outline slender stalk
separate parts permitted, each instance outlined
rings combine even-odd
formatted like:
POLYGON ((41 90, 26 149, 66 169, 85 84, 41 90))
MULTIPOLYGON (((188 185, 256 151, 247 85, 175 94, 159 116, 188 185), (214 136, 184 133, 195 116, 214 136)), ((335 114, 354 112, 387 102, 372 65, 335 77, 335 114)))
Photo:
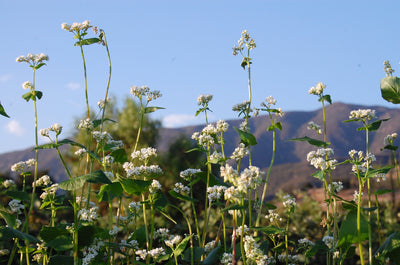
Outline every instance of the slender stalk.
POLYGON ((357 227, 358 243, 359 247, 360 259, 361 265, 362 265, 366 264, 364 262, 363 249, 361 239, 361 197, 363 196, 361 196, 363 188, 363 181, 360 177, 358 170, 357 168, 357 174, 359 185, 358 199, 357 210, 357 227))
POLYGON ((100 130, 102 133, 103 129, 103 124, 106 110, 108 94, 110 85, 112 69, 111 60, 110 54, 108 46, 108 42, 107 42, 105 33, 102 29, 101 31, 101 35, 102 33, 103 38, 107 53, 109 66, 109 72, 107 84, 106 92, 104 100, 104 107, 102 111, 102 116, 101 121, 102 119, 100 130))

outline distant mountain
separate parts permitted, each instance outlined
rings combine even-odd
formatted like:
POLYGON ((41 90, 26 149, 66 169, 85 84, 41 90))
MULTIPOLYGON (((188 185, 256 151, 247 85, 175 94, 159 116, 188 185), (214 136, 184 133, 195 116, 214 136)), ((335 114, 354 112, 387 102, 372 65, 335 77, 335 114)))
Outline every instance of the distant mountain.
MULTIPOLYGON (((283 129, 277 133, 276 153, 275 162, 270 181, 270 191, 272 192, 279 188, 291 189, 318 185, 320 184, 310 175, 316 170, 307 164, 306 159, 307 152, 317 149, 305 142, 287 140, 306 136, 317 138, 316 133, 307 129, 308 122, 313 121, 322 126, 323 120, 322 109, 313 111, 294 111, 288 112, 278 120, 282 123, 283 129)), ((387 163, 389 152, 380 150, 383 146, 383 140, 385 136, 394 132, 400 132, 400 109, 372 106, 353 105, 340 103, 335 103, 326 107, 327 126, 328 138, 335 153, 335 158, 340 161, 347 158, 349 149, 365 150, 366 141, 364 131, 357 131, 357 127, 361 127, 361 123, 342 123, 348 119, 351 110, 370 108, 375 109, 379 119, 391 118, 388 122, 383 122, 380 129, 376 132, 372 132, 369 137, 370 151, 376 155, 380 163, 387 163)), ((258 144, 252 148, 252 164, 265 170, 269 165, 272 153, 272 133, 266 130, 270 124, 268 116, 260 116, 250 119, 250 128, 257 140, 258 144)), ((178 128, 161 128, 157 149, 161 152, 167 152, 169 145, 173 143, 182 135, 190 138, 195 131, 202 131, 203 125, 178 128)), ((54 150, 40 150, 40 169, 48 169, 50 175, 59 181, 66 178, 64 171, 54 150)), ((11 152, 0 155, 0 172, 9 172, 12 164, 32 158, 34 154, 30 149, 11 152)), ((227 121, 231 127, 224 135, 226 143, 224 147, 226 154, 230 155, 241 140, 233 127, 239 127, 241 120, 236 119, 227 121)), ((341 167, 333 174, 342 180, 350 177, 346 168, 341 167)))

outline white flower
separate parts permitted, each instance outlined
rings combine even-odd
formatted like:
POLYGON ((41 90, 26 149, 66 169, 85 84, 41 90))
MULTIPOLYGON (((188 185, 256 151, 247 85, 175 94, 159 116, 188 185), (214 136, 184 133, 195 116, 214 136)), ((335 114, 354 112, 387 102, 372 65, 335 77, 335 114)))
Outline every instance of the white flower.
POLYGON ((105 165, 110 165, 114 163, 114 157, 110 155, 106 155, 102 160, 102 163, 105 165))
POLYGON ((106 106, 105 105, 111 101, 111 99, 112 98, 108 97, 104 100, 104 99, 99 100, 97 104, 98 105, 100 109, 102 109, 106 106))
POLYGON ((91 122, 90 118, 85 118, 87 119, 80 120, 80 122, 78 126, 79 129, 83 129, 92 130, 94 129, 94 125, 92 121, 91 122))
POLYGON ((207 94, 205 95, 201 94, 197 99, 198 106, 199 105, 203 105, 203 106, 207 104, 212 100, 213 96, 214 95, 207 94))
POLYGON ((331 236, 327 236, 329 235, 325 236, 324 236, 322 240, 325 244, 326 245, 327 245, 329 249, 332 249, 334 246, 334 238, 331 236))
POLYGON ((340 181, 336 182, 332 182, 332 184, 329 184, 328 187, 329 192, 334 193, 339 193, 343 188, 343 183, 340 181))
POLYGON ((9 179, 8 179, 4 181, 3 184, 4 188, 8 188, 15 185, 15 182, 13 180, 9 179))
POLYGON ((21 211, 25 209, 25 207, 21 202, 20 200, 15 199, 11 200, 8 204, 12 212, 19 214, 20 214, 23 212, 21 211))
POLYGON ((276 221, 280 221, 284 220, 280 217, 278 216, 280 215, 273 210, 271 208, 269 211, 268 209, 268 214, 264 217, 267 219, 272 223, 276 221))
POLYGON ((222 120, 219 120, 216 124, 216 128, 218 132, 223 133, 221 132, 226 132, 228 130, 229 126, 229 125, 226 121, 222 120))
POLYGON ((393 133, 389 135, 387 135, 384 139, 384 144, 385 146, 389 145, 393 145, 394 140, 397 138, 397 133, 393 133))
POLYGON ((45 137, 49 137, 49 129, 47 128, 43 128, 45 129, 40 129, 40 134, 45 137))
POLYGON ((206 244, 205 244, 204 248, 204 252, 207 253, 211 252, 214 248, 215 244, 215 240, 213 240, 211 241, 206 244))
POLYGON ((299 239, 298 242, 302 247, 311 247, 315 245, 315 243, 310 240, 306 238, 301 238, 303 239, 299 239))
POLYGON ((49 176, 48 175, 44 175, 38 179, 35 184, 37 185, 35 186, 47 186, 51 184, 52 184, 52 182, 49 176))
POLYGON ((113 226, 111 230, 109 231, 109 235, 112 236, 113 236, 117 235, 120 230, 121 232, 121 229, 117 226, 113 226))
POLYGON ((132 152, 131 156, 133 160, 134 159, 138 159, 142 161, 146 161, 151 157, 157 157, 157 151, 155 148, 149 147, 147 148, 143 148, 139 151, 132 152))
POLYGON ((324 89, 325 89, 326 85, 325 86, 322 82, 318 82, 320 83, 317 83, 316 87, 312 87, 310 88, 308 93, 311 94, 317 95, 321 95, 322 94, 324 89))
POLYGON ((130 211, 135 212, 139 211, 141 206, 141 204, 142 203, 133 201, 129 203, 129 207, 130 211))
POLYGON ((177 193, 188 193, 190 192, 190 188, 189 187, 182 184, 183 183, 177 182, 179 183, 175 183, 174 188, 173 190, 177 193))
POLYGON ((168 233, 170 232, 169 229, 165 228, 159 228, 159 229, 155 231, 154 235, 154 239, 160 238, 160 239, 164 240, 168 238, 169 238, 170 234, 168 233))
POLYGON ((228 187, 223 186, 215 185, 211 187, 209 187, 207 188, 208 198, 210 202, 215 201, 216 201, 221 198, 227 188, 228 187))
POLYGON ((49 129, 51 131, 55 132, 57 136, 58 135, 61 134, 62 130, 63 127, 59 124, 57 123, 53 124, 49 129))
POLYGON ((376 114, 375 110, 367 109, 359 109, 357 110, 352 110, 350 113, 349 117, 350 119, 365 120, 363 121, 371 120, 374 118, 376 118, 376 114))
POLYGON ((25 81, 22 85, 23 89, 33 89, 33 86, 31 82, 29 81, 25 81))
POLYGON ((25 171, 26 167, 26 163, 22 161, 21 161, 17 163, 16 163, 11 166, 11 171, 15 172, 19 172, 21 173, 25 171))
MULTIPOLYGON (((355 189, 353 196, 353 201, 358 202, 360 196, 358 191, 356 190, 355 189)), ((363 192, 361 192, 361 198, 363 196, 363 192)))
POLYGON ((237 160, 236 161, 241 159, 248 155, 248 148, 242 143, 240 143, 238 147, 236 147, 231 156, 230 159, 235 160, 237 160))
POLYGON ((161 190, 162 186, 161 186, 160 182, 154 179, 153 178, 151 186, 149 188, 150 193, 154 194, 155 193, 160 190, 161 190))
POLYGON ((90 222, 94 221, 96 220, 98 216, 97 213, 98 208, 97 206, 93 206, 95 207, 91 207, 88 211, 87 209, 83 209, 79 210, 78 214, 77 215, 79 220, 84 220, 90 222))
POLYGON ((221 259, 221 263, 225 265, 232 265, 233 256, 232 253, 223 253, 223 255, 221 259))
POLYGON ((311 120, 308 124, 307 129, 316 131, 318 134, 322 134, 321 126, 317 124, 312 121, 311 120))
POLYGON ((179 235, 171 235, 168 240, 166 240, 164 241, 166 245, 170 247, 171 248, 172 248, 179 243, 182 239, 183 238, 179 235))
POLYGON ((283 203, 284 207, 288 208, 289 210, 292 206, 296 206, 296 198, 293 197, 288 194, 283 197, 284 202, 283 200, 283 203))
POLYGON ((382 182, 386 180, 386 175, 382 173, 375 175, 376 181, 379 182, 377 183, 382 182))
POLYGON ((188 179, 194 174, 201 172, 201 170, 199 169, 192 169, 190 168, 180 172, 180 177, 184 179, 188 179))
POLYGON ((74 153, 76 156, 82 157, 85 156, 83 155, 87 153, 87 152, 85 148, 82 148, 78 150, 74 153))

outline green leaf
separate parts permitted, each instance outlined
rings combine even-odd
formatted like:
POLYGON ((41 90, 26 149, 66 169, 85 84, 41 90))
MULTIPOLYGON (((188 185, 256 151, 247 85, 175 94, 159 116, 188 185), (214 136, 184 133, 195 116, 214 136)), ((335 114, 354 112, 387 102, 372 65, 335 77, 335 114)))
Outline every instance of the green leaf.
POLYGON ((148 107, 144 108, 144 113, 146 114, 154 112, 159 109, 166 109, 162 107, 151 106, 153 107, 148 107))
POLYGON ((43 241, 48 242, 49 242, 55 239, 60 236, 66 236, 71 235, 69 231, 64 228, 54 227, 49 227, 43 226, 39 234, 43 241))
POLYGON ((0 227, 0 239, 3 241, 8 241, 14 239, 12 238, 17 238, 22 240, 26 240, 32 243, 41 243, 41 241, 35 237, 31 235, 23 233, 18 230, 8 227, 0 227))
POLYGON ((95 43, 99 43, 100 41, 100 39, 98 38, 87 38, 89 39, 84 39, 75 43, 74 46, 79 46, 90 45, 95 43))
POLYGON ((369 169, 367 172, 366 177, 369 178, 373 178, 378 174, 387 174, 394 166, 392 165, 388 165, 390 166, 386 166, 378 169, 369 169))
POLYGON ((368 130, 372 132, 373 131, 374 131, 378 130, 382 122, 385 121, 390 120, 388 119, 382 119, 380 120, 374 121, 374 122, 370 124, 366 127, 363 127, 357 128, 357 131, 360 131, 368 129, 368 130))
MULTIPOLYGON (((201 258, 201 257, 204 253, 204 249, 200 247, 194 247, 193 250, 193 259, 196 264, 201 258)), ((188 248, 184 253, 184 257, 183 260, 187 262, 191 262, 192 250, 192 248, 188 248)))
POLYGON ((118 162, 118 163, 122 164, 128 161, 127 156, 125 149, 122 148, 120 149, 115 150, 110 153, 111 156, 114 157, 114 162, 118 162))
POLYGON ((0 105, 0 115, 4 116, 8 118, 10 118, 5 111, 4 107, 1 105, 1 102, 0 105))
POLYGON ((9 227, 14 227, 15 225, 16 220, 17 216, 9 210, 5 208, 1 205, 0 206, 0 217, 4 219, 6 223, 9 227))
POLYGON ((111 180, 105 175, 103 171, 100 170, 68 180, 64 181, 59 184, 59 188, 63 189, 64 190, 69 190, 69 191, 78 189, 82 187, 86 182, 92 183, 103 184, 112 184, 111 180))
POLYGON ((325 176, 325 175, 324 171, 318 171, 314 173, 313 172, 312 176, 322 181, 324 180, 325 176))
POLYGON ((47 246, 52 248, 56 250, 57 251, 65 251, 73 249, 73 241, 71 236, 69 235, 61 235, 50 241, 46 244, 47 246))
POLYGON ((124 191, 128 193, 129 194, 134 194, 138 196, 142 194, 143 193, 148 191, 148 187, 151 185, 152 181, 139 180, 131 179, 121 179, 120 182, 124 191))
POLYGON ((326 101, 331 104, 332 104, 331 96, 329 95, 325 95, 323 96, 318 100, 319 102, 326 101))
POLYGON ((183 251, 185 250, 186 246, 190 239, 191 239, 192 235, 188 235, 190 236, 186 236, 177 246, 174 250, 173 253, 174 256, 176 257, 180 256, 183 251))
MULTIPOLYGON (((40 91, 36 90, 35 93, 36 97, 39 99, 41 99, 43 95, 44 94, 40 91)), ((33 97, 32 100, 34 100, 33 97)))
POLYGON ((30 201, 31 198, 27 192, 19 191, 12 191, 8 190, 10 191, 6 191, 6 195, 14 199, 16 199, 22 201, 30 201))
POLYGON ((188 196, 183 195, 174 191, 175 190, 169 190, 169 194, 173 197, 184 201, 195 202, 199 201, 195 199, 188 196))
POLYGON ((57 142, 57 144, 55 143, 44 144, 36 147, 34 150, 49 149, 51 149, 59 147, 63 145, 68 144, 72 146, 77 146, 86 149, 84 145, 81 144, 68 139, 64 139, 62 140, 57 142))
POLYGON ((330 144, 328 141, 326 144, 326 142, 315 139, 306 136, 301 138, 297 138, 286 140, 289 141, 306 141, 310 144, 319 147, 325 147, 325 148, 329 146, 330 144))
POLYGON ((380 195, 388 193, 393 192, 393 190, 387 189, 380 189, 382 190, 378 190, 373 193, 375 195, 380 195))
POLYGON ((94 128, 96 128, 103 123, 103 122, 108 121, 115 123, 117 122, 113 120, 108 118, 104 118, 103 120, 101 119, 96 119, 92 121, 94 128))
POLYGON ((37 65, 33 68, 36 70, 37 70, 43 66, 47 64, 45 63, 41 63, 37 65))
POLYGON ((393 76, 389 76, 382 79, 380 85, 382 98, 389 102, 393 103, 394 104, 399 104, 400 102, 400 78, 393 76))
POLYGON ((276 129, 281 130, 282 130, 282 124, 279 122, 276 123, 271 125, 267 128, 267 131, 272 131, 276 129))
POLYGON ((253 146, 257 144, 257 141, 254 135, 250 133, 243 131, 235 127, 234 128, 238 133, 241 139, 241 142, 247 146, 253 146))
POLYGON ((153 204, 158 208, 162 209, 168 204, 168 200, 166 196, 163 192, 159 191, 157 193, 153 194, 153 204))
POLYGON ((73 256, 59 255, 54 255, 50 257, 50 261, 49 261, 48 265, 72 265, 74 264, 74 260, 73 256))
POLYGON ((86 246, 89 246, 93 241, 93 240, 95 233, 95 226, 91 225, 86 225, 88 226, 80 226, 78 229, 78 245, 80 249, 86 246))
POLYGON ((385 147, 380 150, 383 151, 385 149, 395 151, 399 148, 397 147, 399 146, 387 145, 385 147))
POLYGON ((385 241, 379 248, 376 253, 375 256, 378 254, 383 257, 388 258, 387 257, 394 261, 396 261, 396 264, 399 264, 400 256, 400 232, 397 231, 388 236, 388 237, 385 241))
POLYGON ((360 238, 358 237, 357 224, 357 211, 355 210, 351 210, 346 216, 344 221, 342 223, 339 232, 338 247, 348 244, 352 244, 361 242, 367 239, 368 237, 368 224, 366 220, 362 214, 361 217, 361 229, 360 238))
POLYGON ((325 253, 329 251, 329 249, 322 240, 317 240, 314 245, 310 250, 306 252, 306 257, 311 257, 315 256, 318 252, 325 253))
POLYGON ((22 98, 26 100, 27 102, 31 99, 32 99, 33 96, 31 91, 28 92, 22 95, 22 98))
POLYGON ((101 185, 99 193, 96 196, 99 202, 105 201, 108 202, 108 201, 113 199, 113 198, 121 196, 123 193, 123 189, 120 182, 114 182, 110 184, 101 185))
POLYGON ((281 228, 279 228, 273 225, 268 225, 270 226, 262 227, 256 227, 253 229, 261 231, 266 234, 268 235, 283 234, 285 231, 285 229, 281 228))
POLYGON ((202 265, 212 265, 219 264, 219 257, 223 254, 224 250, 223 246, 219 245, 208 254, 207 258, 202 261, 201 264, 202 265))
POLYGON ((247 57, 243 57, 241 64, 241 68, 242 66, 244 70, 246 67, 247 66, 251 64, 252 62, 251 63, 251 58, 247 57))

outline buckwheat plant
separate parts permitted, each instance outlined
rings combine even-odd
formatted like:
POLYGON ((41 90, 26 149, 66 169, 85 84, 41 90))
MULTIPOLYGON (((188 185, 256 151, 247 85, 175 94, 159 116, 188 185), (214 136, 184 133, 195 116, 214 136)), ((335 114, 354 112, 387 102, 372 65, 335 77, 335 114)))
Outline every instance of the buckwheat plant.
MULTIPOLYGON (((386 173, 391 169, 391 167, 387 167, 375 170, 372 167, 372 162, 376 160, 375 156, 369 152, 369 133, 378 130, 382 122, 388 120, 386 119, 377 120, 370 122, 376 118, 376 114, 375 110, 367 109, 359 109, 350 111, 349 119, 344 122, 361 122, 363 126, 357 130, 365 130, 366 146, 365 154, 361 151, 357 152, 353 150, 349 152, 350 157, 350 161, 353 165, 352 171, 357 177, 359 185, 358 195, 363 193, 364 185, 367 184, 368 208, 372 209, 372 192, 374 191, 372 185, 371 178, 375 178, 377 174, 386 173)), ((357 228, 359 244, 360 258, 361 264, 364 264, 361 235, 361 226, 362 196, 359 195, 357 203, 357 228)), ((369 264, 372 264, 372 260, 373 256, 372 251, 372 230, 371 226, 372 218, 372 210, 371 210, 367 212, 368 222, 368 258, 369 264)), ((379 207, 377 211, 379 215, 379 207)))
MULTIPOLYGON (((33 74, 32 81, 27 81, 22 84, 22 87, 29 91, 22 96, 27 102, 32 100, 34 107, 34 121, 35 127, 34 131, 35 135, 35 147, 39 146, 38 145, 38 130, 37 121, 38 117, 37 112, 37 106, 36 102, 42 98, 43 93, 36 89, 36 83, 35 81, 36 71, 46 64, 49 58, 46 54, 32 54, 30 53, 26 56, 21 56, 17 57, 16 62, 25 63, 29 64, 27 65, 32 68, 33 74)), ((29 208, 22 230, 28 233, 29 227, 27 223, 33 209, 34 197, 37 185, 33 184, 32 189, 31 200, 29 208)), ((38 175, 38 164, 39 154, 37 149, 35 152, 35 155, 34 183, 36 182, 38 175)), ((14 256, 15 250, 15 245, 12 252, 10 256, 10 262, 14 256)), ((26 253, 27 257, 28 260, 28 253, 26 253)))
POLYGON ((272 131, 273 136, 272 147, 272 156, 268 170, 264 181, 264 185, 263 190, 260 201, 260 211, 258 211, 257 217, 255 225, 259 227, 264 202, 268 185, 272 167, 274 163, 276 152, 276 129, 282 130, 282 125, 278 120, 277 122, 277 117, 281 117, 284 115, 283 111, 279 108, 275 107, 277 100, 271 96, 268 96, 265 101, 261 103, 261 108, 256 108, 254 112, 258 114, 261 110, 267 112, 270 119, 271 124, 267 129, 267 131, 272 131))

